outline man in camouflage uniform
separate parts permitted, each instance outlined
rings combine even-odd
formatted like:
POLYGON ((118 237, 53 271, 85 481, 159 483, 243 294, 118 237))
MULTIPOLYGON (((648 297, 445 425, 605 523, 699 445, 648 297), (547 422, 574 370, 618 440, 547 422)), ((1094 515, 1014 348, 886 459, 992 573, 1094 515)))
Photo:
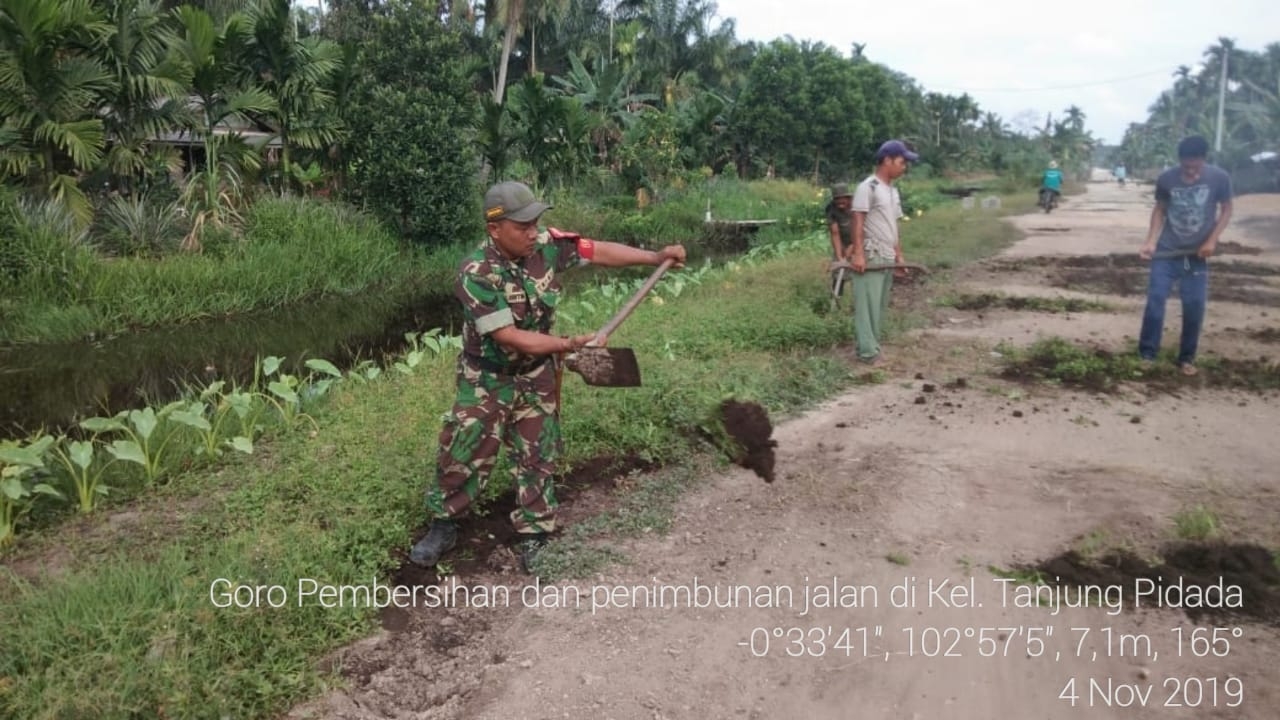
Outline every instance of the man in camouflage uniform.
POLYGON ((521 552, 525 568, 555 528, 556 501, 551 481, 561 449, 561 438, 555 364, 559 355, 580 349, 598 338, 593 334, 564 338, 550 334, 561 291, 558 273, 587 262, 603 266, 658 265, 670 257, 682 267, 686 252, 678 244, 654 253, 616 243, 595 241, 552 228, 540 231, 537 221, 550 206, 537 200, 527 186, 512 181, 491 186, 484 199, 488 240, 462 263, 454 291, 464 310, 463 347, 457 366, 457 397, 440 436, 435 481, 427 490, 426 503, 433 520, 429 531, 411 550, 410 561, 430 568, 457 543, 456 519, 463 517, 483 489, 501 446, 506 444, 513 460, 519 507, 510 515, 516 531, 528 537, 521 552))

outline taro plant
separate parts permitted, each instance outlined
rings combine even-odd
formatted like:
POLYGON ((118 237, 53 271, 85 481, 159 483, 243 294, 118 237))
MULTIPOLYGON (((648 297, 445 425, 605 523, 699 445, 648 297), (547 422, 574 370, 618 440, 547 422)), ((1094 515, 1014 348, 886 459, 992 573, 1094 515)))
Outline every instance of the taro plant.
POLYGON ((326 394, 328 390, 335 381, 339 381, 343 376, 341 371, 329 361, 323 359, 313 358, 306 361, 304 365, 311 370, 320 373, 325 376, 319 380, 308 379, 308 385, 303 395, 308 399, 313 399, 321 397, 326 394))
POLYGON ((111 489, 101 482, 104 472, 116 461, 115 457, 94 467, 97 445, 94 438, 87 440, 71 440, 61 435, 50 449, 50 454, 66 471, 71 479, 77 495, 79 512, 86 514, 92 512, 96 506, 98 498, 107 495, 111 489))
POLYGON ((37 498, 42 495, 61 498, 61 494, 49 484, 40 481, 40 473, 44 468, 43 457, 54 441, 53 437, 45 435, 24 445, 16 441, 0 441, 0 549, 7 547, 13 543, 17 525, 32 509, 37 498))
POLYGON ((376 379, 381 375, 382 369, 375 364, 372 360, 366 359, 361 361, 348 371, 347 377, 353 379, 363 382, 368 382, 376 379))
POLYGON ((267 386, 268 392, 262 396, 276 409, 286 428, 292 429, 298 421, 304 418, 312 423, 314 429, 319 430, 313 418, 302 411, 302 400, 299 394, 301 383, 297 377, 287 373, 279 372, 284 359, 276 356, 268 356, 261 362, 261 375, 268 379, 267 386))
POLYGON ((411 374, 418 365, 427 357, 441 354, 446 350, 452 348, 461 349, 461 336, 442 336, 440 328, 434 328, 424 333, 407 332, 404 336, 409 345, 409 350, 405 354, 402 360, 396 362, 393 368, 404 374, 411 374))
POLYGON ((176 401, 164 407, 158 412, 151 407, 135 410, 122 411, 111 418, 98 417, 86 419, 80 423, 80 427, 94 433, 117 432, 126 434, 128 439, 114 439, 106 450, 117 459, 142 466, 147 485, 153 484, 163 473, 162 460, 176 433, 170 432, 161 437, 155 433, 163 420, 184 405, 184 401, 176 401))
POLYGON ((198 399, 174 410, 169 416, 171 420, 194 430, 200 438, 199 453, 211 459, 220 455, 223 446, 247 454, 253 453, 252 437, 256 423, 253 394, 239 391, 223 394, 222 390, 225 385, 225 381, 217 381, 203 390, 198 399), (241 431, 248 430, 250 436, 238 435, 224 440, 226 422, 233 414, 239 419, 241 431))

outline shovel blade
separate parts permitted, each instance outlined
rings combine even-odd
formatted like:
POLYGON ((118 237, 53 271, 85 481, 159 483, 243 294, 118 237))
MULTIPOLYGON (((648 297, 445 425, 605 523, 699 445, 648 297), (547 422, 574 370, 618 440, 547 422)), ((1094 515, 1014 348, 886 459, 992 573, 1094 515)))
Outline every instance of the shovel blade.
POLYGON ((641 385, 640 372, 635 354, 630 348, 598 348, 591 347, 582 349, 566 360, 566 367, 579 374, 587 385, 609 387, 637 387, 641 385))

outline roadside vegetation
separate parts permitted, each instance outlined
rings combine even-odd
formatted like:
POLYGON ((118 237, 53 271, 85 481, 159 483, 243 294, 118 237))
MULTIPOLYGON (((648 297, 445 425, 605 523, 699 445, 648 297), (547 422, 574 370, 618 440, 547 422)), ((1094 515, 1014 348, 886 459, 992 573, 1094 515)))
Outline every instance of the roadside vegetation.
MULTIPOLYGON (((15 650, 0 658, 0 711, 14 717, 58 717, 92 712, 103 718, 162 712, 179 717, 265 716, 281 711, 325 682, 317 657, 370 631, 376 610, 305 607, 215 607, 209 589, 219 577, 250 586, 286 585, 295 601, 299 577, 335 584, 384 582, 422 518, 421 495, 432 461, 439 416, 452 402, 454 340, 429 334, 417 337, 409 352, 384 369, 368 364, 343 372, 316 358, 305 375, 283 376, 277 358, 264 358, 259 382, 238 389, 213 383, 179 404, 89 422, 82 438, 32 438, 4 447, 5 472, 26 487, 8 570, 0 572, 0 601, 25 621, 0 627, 0 644, 15 650), (57 566, 34 570, 32 561, 57 556, 57 566), (85 650, 104 661, 86 667, 85 650), (34 492, 39 484, 58 495, 34 492)), ((698 439, 698 425, 725 396, 759 402, 780 417, 858 381, 853 368, 829 351, 848 339, 847 317, 813 312, 824 295, 826 239, 819 231, 782 224, 737 258, 694 265, 661 281, 655 293, 615 336, 642 359, 644 387, 628 390, 594 390, 567 377, 564 410, 568 467, 603 455, 638 456, 665 468, 619 499, 618 510, 574 528, 547 558, 547 576, 578 575, 616 558, 608 539, 662 528, 689 477, 722 459, 698 439), (760 314, 759 298, 770 297, 770 314, 760 314)), ((602 278, 574 292, 563 309, 563 331, 597 328, 634 288, 640 277, 602 278)), ((979 251, 998 248, 999 215, 977 213, 965 226, 975 234, 974 243, 958 243, 953 254, 908 242, 908 251, 932 263, 963 262, 979 251)), ((958 203, 915 218, 922 237, 957 222, 958 203)), ((499 472, 488 496, 509 490, 499 472)))

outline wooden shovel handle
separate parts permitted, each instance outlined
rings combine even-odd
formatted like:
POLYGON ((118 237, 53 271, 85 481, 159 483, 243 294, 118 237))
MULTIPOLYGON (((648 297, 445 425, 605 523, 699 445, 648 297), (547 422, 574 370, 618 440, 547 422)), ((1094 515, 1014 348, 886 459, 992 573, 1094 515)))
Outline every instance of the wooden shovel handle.
POLYGON ((596 339, 593 344, 603 343, 638 306, 652 289, 665 272, 676 262, 674 258, 669 258, 662 262, 629 300, 622 307, 596 334, 596 339))

